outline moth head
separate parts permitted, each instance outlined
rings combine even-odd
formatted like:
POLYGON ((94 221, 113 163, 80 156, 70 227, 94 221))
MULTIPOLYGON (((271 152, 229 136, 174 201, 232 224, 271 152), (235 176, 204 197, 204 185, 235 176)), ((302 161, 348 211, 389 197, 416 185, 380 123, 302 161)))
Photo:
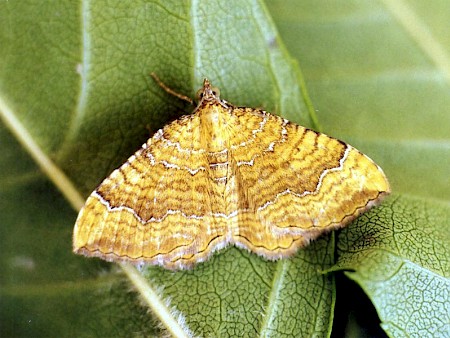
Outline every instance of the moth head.
POLYGON ((202 101, 215 101, 220 100, 220 92, 218 88, 211 85, 211 84, 208 79, 205 78, 203 84, 202 88, 201 88, 197 91, 196 96, 199 102, 202 101))

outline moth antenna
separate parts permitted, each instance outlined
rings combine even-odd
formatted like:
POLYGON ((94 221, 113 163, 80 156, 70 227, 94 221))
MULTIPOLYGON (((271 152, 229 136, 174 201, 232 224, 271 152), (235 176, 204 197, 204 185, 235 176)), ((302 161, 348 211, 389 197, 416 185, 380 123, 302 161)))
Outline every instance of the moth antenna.
POLYGON ((178 93, 170 88, 164 83, 163 84, 162 80, 153 72, 150 74, 157 84, 165 91, 169 94, 174 96, 180 99, 188 102, 189 104, 194 105, 194 103, 192 99, 182 94, 178 93))

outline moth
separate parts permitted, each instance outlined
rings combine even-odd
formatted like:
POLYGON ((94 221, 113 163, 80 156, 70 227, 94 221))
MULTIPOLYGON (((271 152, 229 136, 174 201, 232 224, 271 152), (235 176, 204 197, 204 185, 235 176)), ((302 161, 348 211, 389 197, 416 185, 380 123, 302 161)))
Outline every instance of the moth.
POLYGON ((196 263, 206 260, 214 252, 229 245, 237 245, 270 260, 292 256, 297 250, 322 234, 345 226, 359 215, 379 203, 390 191, 389 183, 381 168, 368 157, 344 142, 298 125, 263 110, 236 106, 220 98, 219 92, 205 79, 199 93, 199 102, 192 114, 181 117, 159 130, 134 154, 108 177, 92 192, 78 216, 73 232, 73 249, 75 253, 102 258, 106 260, 158 265, 173 270, 193 267, 196 263))

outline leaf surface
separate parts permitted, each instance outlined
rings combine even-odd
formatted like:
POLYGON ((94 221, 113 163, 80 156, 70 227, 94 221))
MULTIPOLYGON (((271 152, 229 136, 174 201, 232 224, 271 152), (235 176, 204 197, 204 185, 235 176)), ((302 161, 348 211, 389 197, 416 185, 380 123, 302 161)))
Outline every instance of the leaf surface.
POLYGON ((450 246, 450 211, 447 205, 440 205, 409 197, 397 197, 384 204, 377 213, 370 212, 362 216, 348 228, 342 231, 338 238, 338 250, 339 258, 336 266, 332 270, 345 270, 347 275, 361 286, 370 298, 377 310, 383 327, 388 334, 395 337, 408 336, 435 337, 445 337, 450 331, 450 246))
MULTIPOLYGON (((116 3, 113 9, 83 2, 81 8, 57 7, 40 8, 37 15, 32 15, 36 9, 3 3, 5 17, 18 31, 21 21, 30 33, 43 28, 55 37, 4 32, 3 41, 10 49, 1 62, 3 117, 6 124, 51 180, 66 192, 55 172, 62 169, 79 193, 86 194, 111 170, 119 164, 148 137, 148 129, 155 130, 165 122, 193 109, 168 95, 149 78, 150 72, 154 72, 172 89, 192 96, 205 76, 222 89, 222 96, 235 104, 267 107, 309 126, 311 120, 300 87, 296 67, 282 46, 264 7, 257 3, 231 3, 224 7, 218 2, 138 2, 126 6, 116 3), (26 58, 21 60, 22 76, 10 76, 18 66, 10 62, 18 55, 34 53, 47 62, 43 65, 26 58), (52 39, 56 41, 65 34, 74 41, 69 51, 50 48, 52 39), (44 85, 46 81, 59 89, 62 94, 44 85), (66 21, 80 24, 72 27, 64 25, 66 21), (50 169, 46 166, 47 159, 55 166, 50 169), (27 92, 36 86, 32 94, 27 92)), ((46 296, 47 284, 55 277, 54 268, 61 274, 54 287, 56 294, 63 293, 78 311, 70 310, 71 315, 54 327, 44 327, 45 320, 30 329, 44 334, 52 328, 56 332, 72 332, 76 335, 116 331, 126 335, 133 323, 139 332, 149 334, 155 330, 143 314, 149 306, 158 318, 169 317, 178 322, 183 334, 208 335, 266 334, 329 335, 334 298, 333 278, 317 273, 333 262, 333 244, 325 240, 319 241, 292 261, 269 263, 240 250, 228 249, 193 271, 174 273, 155 268, 146 270, 144 282, 133 272, 128 274, 133 285, 144 295, 153 293, 155 303, 131 301, 129 292, 116 292, 122 285, 121 279, 112 271, 99 278, 95 269, 106 264, 70 255, 70 232, 75 218, 73 211, 58 207, 61 214, 51 213, 63 226, 56 227, 63 230, 52 241, 59 244, 53 249, 42 242, 46 236, 38 235, 39 241, 20 257, 20 250, 14 249, 4 256, 5 266, 17 260, 33 268, 18 288, 6 281, 3 290, 10 304, 22 299, 28 287, 33 286, 38 302, 58 312, 58 304, 52 304, 52 299, 59 300, 55 295, 46 296), (83 315, 76 322, 71 319, 92 301, 100 304, 89 317, 87 326, 75 325, 88 319, 83 315), (126 308, 127 315, 106 328, 104 319, 115 316, 126 308), (50 267, 55 255, 70 269, 50 267), (68 282, 77 292, 65 294, 63 290, 68 282), (37 253, 41 248, 45 264, 37 253), (298 322, 298 315, 308 320, 298 322), (97 292, 100 301, 93 301, 97 292), (42 267, 37 274, 36 264, 42 267)), ((49 185, 33 165, 31 182, 17 183, 13 175, 3 178, 12 188, 4 193, 11 202, 6 227, 12 234, 6 237, 8 243, 25 247, 33 240, 31 236, 12 235, 17 227, 15 219, 20 212, 18 200, 26 187, 49 185)), ((29 198, 35 202, 38 216, 35 222, 23 222, 19 233, 31 232, 34 227, 44 229, 57 222, 46 216, 55 205, 30 193, 29 198)), ((8 317, 11 333, 25 320, 27 316, 8 317)), ((17 145, 5 130, 11 152, 17 151, 17 145)), ((69 199, 78 206, 80 198, 75 191, 69 199)), ((56 192, 49 191, 45 196, 53 199, 56 192)), ((29 304, 31 313, 39 307, 29 304)), ((11 276, 20 273, 12 268, 11 276)))
MULTIPOLYGON (((450 118, 448 111, 450 100, 450 60, 449 37, 446 33, 450 28, 446 15, 450 9, 448 3, 433 3, 422 1, 387 1, 375 2, 337 1, 332 3, 325 1, 270 1, 268 5, 289 51, 299 60, 323 130, 352 144, 372 157, 385 171, 392 185, 395 196, 369 214, 371 218, 363 216, 338 237, 338 268, 355 272, 349 274, 367 293, 375 307, 387 333, 392 337, 414 336, 427 337, 444 336, 448 331, 448 279, 449 272, 447 247, 450 242, 450 226, 448 219, 450 148, 449 136, 450 118), (370 253, 379 259, 369 259, 370 253)), ((364 296, 355 291, 355 284, 342 283, 337 293, 336 326, 345 326, 343 332, 349 336, 380 335, 376 330, 377 318, 370 318, 369 305, 355 298, 364 296), (346 325, 339 324, 349 316, 340 310, 348 310, 349 303, 360 307, 350 309, 350 320, 346 325), (356 318, 359 324, 351 323, 356 318)))

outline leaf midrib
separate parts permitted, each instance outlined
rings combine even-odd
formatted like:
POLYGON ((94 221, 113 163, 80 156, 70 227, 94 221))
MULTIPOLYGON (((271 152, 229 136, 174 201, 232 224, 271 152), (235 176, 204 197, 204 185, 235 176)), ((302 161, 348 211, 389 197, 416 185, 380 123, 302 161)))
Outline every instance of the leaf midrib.
POLYGON ((434 64, 445 76, 448 82, 450 80, 450 57, 440 42, 435 38, 433 33, 427 28, 427 26, 404 0, 382 0, 386 7, 394 16, 407 34, 415 41, 417 45, 430 59, 434 64))
POLYGON ((261 326, 259 334, 260 337, 264 337, 268 335, 270 331, 269 329, 275 313, 276 304, 276 300, 279 299, 279 295, 286 272, 287 260, 281 260, 277 262, 277 267, 273 276, 273 281, 271 290, 269 295, 265 313, 263 316, 263 321, 261 322, 261 326))

